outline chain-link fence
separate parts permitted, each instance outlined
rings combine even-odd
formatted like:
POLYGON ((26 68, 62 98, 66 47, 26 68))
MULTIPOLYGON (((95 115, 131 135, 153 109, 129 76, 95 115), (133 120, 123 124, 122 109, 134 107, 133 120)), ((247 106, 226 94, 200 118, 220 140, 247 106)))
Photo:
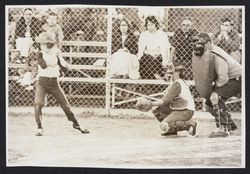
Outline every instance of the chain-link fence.
MULTIPOLYGON (((193 82, 192 67, 192 49, 191 40, 193 36, 199 32, 208 32, 216 43, 241 63, 241 56, 242 8, 177 8, 157 7, 151 8, 141 7, 135 8, 97 7, 56 7, 46 8, 40 5, 35 8, 8 8, 8 45, 9 107, 16 106, 32 106, 34 102, 34 86, 27 84, 26 69, 26 64, 32 62, 32 52, 36 51, 35 37, 43 31, 49 31, 55 34, 64 59, 69 63, 73 65, 73 69, 60 78, 60 83, 71 105, 77 107, 100 108, 112 109, 121 108, 125 109, 132 108, 138 96, 146 96, 153 100, 160 97, 168 85, 171 79, 171 61, 174 65, 181 64, 185 67, 185 79, 190 85, 191 91, 195 99, 196 109, 200 111, 203 107, 203 101, 197 93, 193 82), (155 36, 149 34, 151 23, 155 24, 157 32, 155 36), (222 35, 222 30, 227 30, 226 36, 222 35), (135 55, 139 56, 140 60, 136 59, 135 55)), ((229 101, 228 108, 232 111, 241 111, 241 100, 236 98, 237 102, 229 101)), ((46 101, 46 106, 54 106, 57 102, 48 94, 46 101)), ((35 75, 37 70, 29 70, 35 75)))

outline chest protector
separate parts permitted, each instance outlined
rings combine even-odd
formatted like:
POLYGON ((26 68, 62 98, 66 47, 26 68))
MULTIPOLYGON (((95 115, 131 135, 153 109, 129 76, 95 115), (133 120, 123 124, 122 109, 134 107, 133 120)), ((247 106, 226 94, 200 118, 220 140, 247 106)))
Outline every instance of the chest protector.
POLYGON ((193 70, 195 85, 197 90, 201 97, 208 99, 210 95, 213 90, 213 82, 215 78, 214 63, 214 55, 211 51, 207 51, 200 57, 193 54, 192 61, 193 70))
POLYGON ((228 66, 228 75, 230 79, 241 76, 242 69, 240 64, 223 50, 219 47, 215 45, 214 44, 212 50, 208 51, 205 52, 201 57, 193 55, 192 63, 193 65, 193 70, 195 85, 197 90, 201 97, 208 99, 213 89, 212 84, 216 77, 215 66, 215 62, 214 60, 218 58, 223 59, 227 62, 228 66))

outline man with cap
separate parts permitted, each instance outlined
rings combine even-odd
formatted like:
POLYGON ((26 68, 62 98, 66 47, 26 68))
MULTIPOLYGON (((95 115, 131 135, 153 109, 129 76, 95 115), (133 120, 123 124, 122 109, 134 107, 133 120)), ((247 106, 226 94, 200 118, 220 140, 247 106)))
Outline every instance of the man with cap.
POLYGON ((160 127, 163 131, 162 136, 177 135, 177 131, 183 131, 185 130, 189 132, 189 134, 194 135, 196 134, 197 123, 190 119, 194 116, 193 115, 195 110, 195 106, 193 98, 189 89, 189 87, 183 78, 184 76, 184 67, 181 65, 175 67, 175 69, 172 75, 173 82, 166 90, 162 98, 156 101, 147 101, 150 106, 148 109, 149 110, 154 106, 158 106, 153 112, 154 115, 160 123, 160 127))
POLYGON ((60 70, 66 72, 70 69, 67 63, 63 58, 60 53, 60 51, 56 45, 56 40, 53 34, 49 32, 43 32, 36 38, 36 42, 40 44, 41 51, 37 54, 38 68, 37 81, 35 93, 35 115, 37 126, 37 131, 36 136, 43 136, 43 129, 40 117, 41 117, 42 113, 42 108, 44 105, 44 100, 47 93, 52 94, 60 105, 65 113, 69 121, 73 121, 73 128, 80 130, 83 133, 89 133, 87 129, 82 130, 74 114, 71 110, 67 99, 58 81, 58 77, 60 76, 60 70))
POLYGON ((195 85, 197 90, 201 97, 206 98, 206 105, 209 111, 215 118, 216 125, 217 129, 208 136, 212 138, 215 137, 224 137, 229 136, 229 131, 233 131, 237 129, 237 125, 235 123, 232 119, 230 114, 226 111, 226 107, 225 102, 229 97, 235 96, 241 93, 241 81, 242 69, 240 64, 233 58, 222 49, 217 46, 212 44, 210 36, 206 33, 201 33, 196 35, 194 39, 193 64, 193 70, 195 85))

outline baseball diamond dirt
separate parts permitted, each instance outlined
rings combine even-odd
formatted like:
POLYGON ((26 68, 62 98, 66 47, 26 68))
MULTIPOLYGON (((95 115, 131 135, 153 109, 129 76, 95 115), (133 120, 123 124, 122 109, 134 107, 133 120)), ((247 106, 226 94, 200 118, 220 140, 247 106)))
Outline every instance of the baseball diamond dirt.
POLYGON ((9 166, 42 166, 87 167, 128 168, 155 168, 204 167, 241 167, 244 165, 242 159, 242 135, 240 114, 232 114, 240 128, 228 138, 208 138, 209 133, 216 127, 211 115, 198 112, 196 113, 194 119, 198 122, 197 133, 195 137, 190 136, 185 132, 181 132, 176 136, 162 137, 158 121, 152 117, 137 118, 123 117, 112 117, 78 114, 77 115, 82 126, 90 129, 90 134, 82 134, 78 131, 72 128, 71 124, 63 114, 46 114, 43 116, 44 136, 39 137, 35 136, 35 132, 36 128, 33 114, 9 112, 7 141, 8 143, 7 149, 8 157, 7 162, 9 166), (201 117, 196 115, 202 114, 201 117))

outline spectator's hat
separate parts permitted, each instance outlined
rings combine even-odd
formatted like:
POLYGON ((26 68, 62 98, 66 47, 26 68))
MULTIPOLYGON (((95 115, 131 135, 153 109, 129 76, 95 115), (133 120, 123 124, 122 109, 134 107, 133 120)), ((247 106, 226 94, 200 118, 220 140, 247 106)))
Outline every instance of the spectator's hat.
POLYGON ((209 41, 211 41, 211 39, 209 35, 210 34, 204 33, 200 33, 196 35, 195 35, 193 39, 193 43, 195 44, 199 43, 197 44, 205 44, 209 41))
POLYGON ((42 34, 41 32, 37 38, 36 36, 36 42, 41 43, 56 43, 56 40, 53 34, 54 33, 48 32, 42 32, 42 34))

